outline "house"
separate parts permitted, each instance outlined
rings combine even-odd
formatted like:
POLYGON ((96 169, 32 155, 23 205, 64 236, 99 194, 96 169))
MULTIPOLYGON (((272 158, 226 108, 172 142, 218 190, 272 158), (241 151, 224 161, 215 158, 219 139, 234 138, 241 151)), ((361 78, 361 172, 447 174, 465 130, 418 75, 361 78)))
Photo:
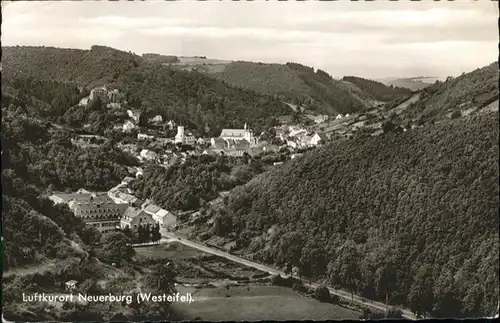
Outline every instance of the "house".
POLYGON ((79 106, 83 107, 87 106, 89 99, 89 97, 85 97, 81 99, 78 104, 79 106))
POLYGON ((310 147, 311 145, 311 141, 312 137, 310 136, 305 135, 300 138, 300 142, 299 143, 300 147, 310 147))
POLYGON ((212 138, 211 141, 212 148, 213 147, 217 149, 223 149, 227 147, 227 141, 221 138, 212 138))
POLYGON ((316 146, 317 146, 322 140, 324 144, 325 143, 330 139, 326 136, 326 134, 322 132, 318 132, 314 134, 311 139, 311 145, 316 146))
POLYGON ((112 109, 121 109, 121 105, 120 103, 112 102, 113 103, 108 103, 106 106, 107 108, 112 109))
POLYGON ((247 128, 246 122, 243 129, 223 129, 219 137, 220 138, 226 140, 245 140, 249 142, 251 146, 253 146, 257 145, 257 138, 255 138, 252 130, 247 128))
POLYGON ((105 103, 108 101, 107 90, 105 87, 99 87, 92 89, 90 93, 89 100, 92 100, 90 101, 97 99, 97 98, 101 100, 101 102, 105 103))
POLYGON ((202 153, 202 155, 208 155, 215 156, 220 155, 222 151, 224 150, 220 149, 208 148, 210 149, 205 149, 202 153))
POLYGON ((158 158, 158 154, 152 151, 145 149, 143 149, 140 153, 140 157, 146 160, 154 160, 158 158))
POLYGON ((283 164, 283 162, 275 162, 274 161, 273 166, 279 166, 283 164))
POLYGON ((199 137, 201 138, 196 139, 196 143, 199 145, 203 145, 207 143, 206 142, 203 138, 199 137))
POLYGON ((230 149, 225 149, 224 152, 225 155, 235 157, 242 157, 246 151, 245 149, 241 149, 229 148, 230 149))
POLYGON ((157 137, 156 140, 159 143, 165 145, 169 143, 173 143, 173 140, 168 138, 157 137))
POLYGON ((176 125, 176 124, 173 120, 169 120, 171 121, 167 122, 167 124, 166 124, 169 129, 172 130, 173 130, 176 125))
POLYGON ((193 145, 195 141, 195 140, 194 136, 190 133, 185 133, 185 131, 184 126, 178 126, 177 129, 177 133, 175 137, 175 144, 180 143, 184 145, 193 145))
POLYGON ((344 116, 342 114, 338 114, 335 119, 338 120, 342 119, 344 116))
POLYGON ((139 207, 142 203, 142 201, 131 194, 120 191, 122 185, 118 185, 120 186, 115 187, 108 191, 108 197, 116 203, 119 204, 124 204, 130 206, 134 206, 139 207))
POLYGON ((77 283, 79 283, 75 280, 70 280, 65 283, 65 290, 69 292, 71 292, 75 291, 77 287, 77 283))
POLYGON ((163 122, 163 119, 161 115, 156 115, 156 116, 152 118, 149 120, 151 123, 158 124, 163 122))
POLYGON ((107 139, 104 137, 96 135, 79 135, 70 140, 73 145, 82 147, 91 146, 98 146, 106 142, 107 139))
POLYGON ((127 113, 131 119, 133 119, 135 123, 138 123, 141 115, 142 114, 141 111, 137 110, 127 110, 127 113))
POLYGON ((144 212, 152 216, 153 220, 155 220, 161 227, 168 228, 172 229, 176 224, 176 216, 172 213, 157 206, 153 204, 149 204, 144 207, 144 212))
POLYGON ((291 159, 294 159, 302 156, 304 154, 300 153, 295 153, 297 154, 293 154, 291 155, 291 159))
POLYGON ((292 138, 286 140, 286 142, 287 146, 291 147, 295 149, 298 148, 298 147, 300 143, 297 142, 297 139, 292 137, 292 138))
POLYGON ((122 180, 121 184, 125 186, 129 185, 129 184, 136 179, 133 178, 128 176, 126 177, 122 180))
POLYGON ((319 115, 314 117, 314 122, 317 124, 325 122, 328 120, 328 116, 326 115, 319 115))
POLYGON ((155 137, 151 135, 143 134, 139 133, 138 135, 137 133, 137 139, 139 140, 154 139, 155 137))
POLYGON ((124 213, 120 222, 120 228, 136 228, 139 226, 152 226, 156 225, 156 223, 151 216, 144 211, 138 208, 128 206, 124 213))
POLYGON ((84 189, 79 189, 77 192, 73 193, 66 193, 58 192, 60 193, 55 192, 53 195, 49 196, 49 199, 53 201, 56 204, 67 204, 80 196, 91 196, 92 194, 91 192, 84 189))
POLYGON ((226 141, 228 145, 228 148, 239 150, 244 150, 248 149, 252 146, 251 143, 244 139, 237 140, 231 139, 227 140, 226 141))
POLYGON ((136 128, 136 126, 129 120, 128 120, 123 124, 122 128, 122 132, 129 132, 136 128))

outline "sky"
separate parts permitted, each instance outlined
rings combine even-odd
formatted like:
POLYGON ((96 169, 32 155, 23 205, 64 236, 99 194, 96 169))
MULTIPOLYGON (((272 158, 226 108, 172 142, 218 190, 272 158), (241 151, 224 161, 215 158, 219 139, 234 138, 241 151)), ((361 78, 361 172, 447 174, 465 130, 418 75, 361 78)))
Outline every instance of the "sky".
POLYGON ((103 45, 137 53, 154 53, 183 56, 205 56, 216 59, 255 61, 269 63, 285 63, 291 61, 323 69, 335 77, 350 75, 372 78, 425 76, 455 76, 489 64, 498 59, 498 2, 487 0, 466 0, 450 2, 425 0, 418 2, 403 0, 392 2, 381 0, 371 2, 342 0, 329 2, 317 1, 293 2, 262 1, 242 2, 216 1, 174 1, 113 2, 107 1, 30 1, 6 2, 2 0, 2 46, 24 45, 90 49, 91 45, 103 45))

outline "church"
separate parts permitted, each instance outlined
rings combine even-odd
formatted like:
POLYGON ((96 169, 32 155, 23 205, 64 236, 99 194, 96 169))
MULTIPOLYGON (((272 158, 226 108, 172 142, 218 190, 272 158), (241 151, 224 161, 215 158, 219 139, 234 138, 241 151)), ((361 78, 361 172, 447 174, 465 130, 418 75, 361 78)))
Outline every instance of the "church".
MULTIPOLYGON (((248 128, 246 122, 243 129, 223 129, 219 137, 219 138, 225 141, 227 145, 227 148, 243 146, 252 147, 257 146, 257 138, 255 138, 252 130, 248 128)), ((216 140, 211 140, 214 141, 216 140)))

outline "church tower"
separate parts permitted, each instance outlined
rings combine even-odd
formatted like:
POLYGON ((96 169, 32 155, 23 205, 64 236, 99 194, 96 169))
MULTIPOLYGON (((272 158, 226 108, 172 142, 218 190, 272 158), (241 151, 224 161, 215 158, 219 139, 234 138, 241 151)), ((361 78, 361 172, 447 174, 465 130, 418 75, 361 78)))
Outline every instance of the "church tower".
POLYGON ((252 146, 253 144, 253 131, 249 129, 248 128, 247 124, 245 122, 244 129, 244 137, 252 146))
POLYGON ((178 128, 177 133, 175 137, 175 143, 184 143, 184 139, 185 135, 184 132, 184 126, 179 126, 178 125, 177 130, 178 128))

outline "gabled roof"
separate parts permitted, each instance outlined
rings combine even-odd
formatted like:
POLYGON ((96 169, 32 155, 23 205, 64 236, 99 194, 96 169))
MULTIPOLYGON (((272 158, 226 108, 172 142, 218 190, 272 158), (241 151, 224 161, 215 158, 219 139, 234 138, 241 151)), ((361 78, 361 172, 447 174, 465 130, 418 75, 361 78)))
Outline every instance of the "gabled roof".
POLYGON ((223 129, 221 133, 220 137, 244 137, 245 131, 247 130, 243 129, 223 129))
POLYGON ((123 217, 126 222, 128 219, 132 220, 143 212, 142 210, 134 207, 130 207, 129 205, 123 214, 123 217))
POLYGON ((133 178, 128 176, 126 177, 121 181, 126 183, 127 183, 127 184, 136 179, 133 178))
POLYGON ((144 211, 152 213, 155 213, 161 210, 161 208, 153 204, 151 204, 147 206, 144 210, 144 211))
POLYGON ((318 132, 316 133, 320 138, 322 140, 327 141, 329 140, 326 134, 322 132, 318 132))

